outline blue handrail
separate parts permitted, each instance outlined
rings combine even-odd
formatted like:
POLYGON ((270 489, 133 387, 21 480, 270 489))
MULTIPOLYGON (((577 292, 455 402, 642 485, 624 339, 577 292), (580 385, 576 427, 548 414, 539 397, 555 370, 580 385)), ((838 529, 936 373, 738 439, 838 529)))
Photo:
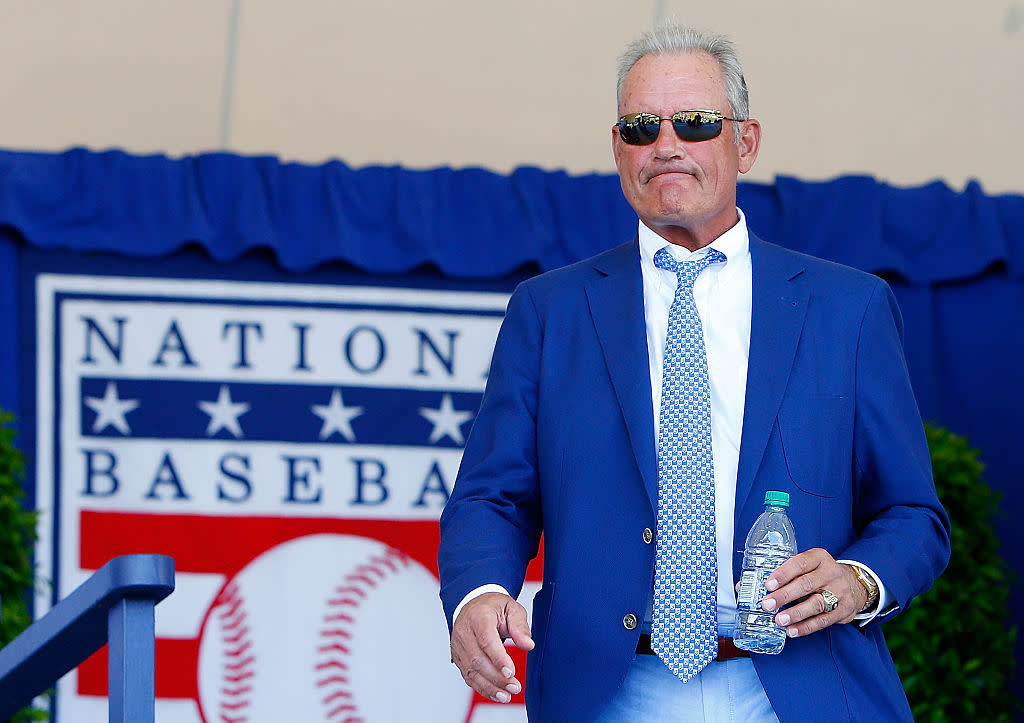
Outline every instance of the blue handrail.
POLYGON ((153 554, 133 554, 114 558, 0 651, 0 721, 8 718, 109 642, 109 720, 113 723, 144 723, 153 721, 155 713, 155 605, 174 591, 174 560, 168 556, 153 554))

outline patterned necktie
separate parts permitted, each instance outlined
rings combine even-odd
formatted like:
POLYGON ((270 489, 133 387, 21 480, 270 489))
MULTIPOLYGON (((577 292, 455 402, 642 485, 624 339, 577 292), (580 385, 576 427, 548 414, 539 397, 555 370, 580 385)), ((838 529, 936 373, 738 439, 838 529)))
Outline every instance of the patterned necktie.
POLYGON ((663 366, 658 455, 659 478, 652 639, 652 648, 671 671, 685 683, 717 656, 717 573, 714 487, 709 379, 702 326, 693 298, 693 283, 700 272, 710 264, 726 260, 724 254, 714 249, 701 259, 683 263, 677 262, 665 246, 654 255, 655 266, 677 274, 678 284, 669 313, 663 366))

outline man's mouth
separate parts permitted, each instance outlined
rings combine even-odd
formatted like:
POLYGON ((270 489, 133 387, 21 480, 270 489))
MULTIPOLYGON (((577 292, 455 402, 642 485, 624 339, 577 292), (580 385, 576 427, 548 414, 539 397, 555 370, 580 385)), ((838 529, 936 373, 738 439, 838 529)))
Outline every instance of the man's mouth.
POLYGON ((669 175, 686 175, 696 178, 695 174, 688 170, 684 169, 674 169, 670 168, 657 171, 649 175, 646 182, 648 183, 658 177, 669 175))

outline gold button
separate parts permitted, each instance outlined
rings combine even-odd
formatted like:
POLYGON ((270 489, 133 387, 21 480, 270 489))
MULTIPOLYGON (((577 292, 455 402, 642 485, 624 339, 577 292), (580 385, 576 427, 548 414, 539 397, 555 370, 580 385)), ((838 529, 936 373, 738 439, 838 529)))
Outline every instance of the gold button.
POLYGON ((638 624, 638 619, 636 615, 630 613, 625 615, 623 619, 623 623, 624 627, 628 630, 632 630, 636 628, 638 624))
POLYGON ((643 540, 646 544, 650 544, 653 539, 653 531, 648 527, 643 530, 643 540))

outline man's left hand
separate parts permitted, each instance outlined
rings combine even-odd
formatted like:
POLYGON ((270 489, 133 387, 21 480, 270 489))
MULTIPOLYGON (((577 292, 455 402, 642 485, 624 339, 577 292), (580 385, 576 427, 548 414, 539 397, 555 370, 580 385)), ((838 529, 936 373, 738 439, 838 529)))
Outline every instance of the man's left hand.
POLYGON ((774 617, 778 625, 785 627, 788 637, 804 636, 837 623, 849 623, 867 602, 867 592, 847 565, 838 563, 825 549, 814 548, 793 556, 774 571, 765 582, 769 594, 761 603, 762 609, 770 612, 791 605, 774 617), (830 612, 826 612, 826 600, 821 591, 829 591, 838 598, 838 606, 830 612))

